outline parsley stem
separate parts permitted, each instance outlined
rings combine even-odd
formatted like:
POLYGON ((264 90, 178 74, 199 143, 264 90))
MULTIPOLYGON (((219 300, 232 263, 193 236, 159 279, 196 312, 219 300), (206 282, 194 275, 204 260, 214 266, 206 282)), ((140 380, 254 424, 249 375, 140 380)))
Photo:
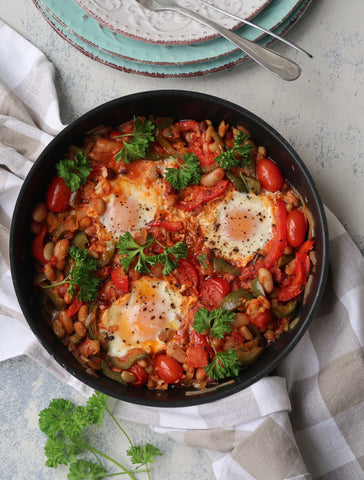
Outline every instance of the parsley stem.
POLYGON ((91 452, 97 455, 99 455, 113 463, 117 466, 126 474, 133 480, 137 480, 133 473, 137 473, 138 472, 133 472, 129 470, 117 461, 111 457, 107 455, 95 448, 88 444, 82 440, 84 447, 88 449, 91 452))
POLYGON ((124 430, 117 420, 113 414, 106 405, 105 408, 108 413, 114 421, 123 434, 124 434, 128 441, 131 447, 135 446, 133 444, 133 443, 130 438, 126 431, 124 430))

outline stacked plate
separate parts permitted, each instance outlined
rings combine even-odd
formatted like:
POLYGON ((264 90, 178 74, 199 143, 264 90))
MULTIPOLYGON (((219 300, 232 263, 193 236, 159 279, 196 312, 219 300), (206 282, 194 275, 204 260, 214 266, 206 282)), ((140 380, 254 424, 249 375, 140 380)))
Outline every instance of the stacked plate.
MULTIPOLYGON (((97 61, 126 72, 155 77, 191 77, 219 71, 240 64, 248 59, 244 54, 228 41, 215 35, 213 31, 199 23, 173 12, 153 12, 144 8, 134 0, 56 0, 32 0, 57 33, 84 54, 97 61)), ((307 9, 312 0, 208 0, 210 3, 283 36, 297 21, 307 9)), ((274 39, 252 27, 247 26, 196 1, 180 0, 177 2, 219 23, 246 38, 265 46, 270 45, 274 39)))

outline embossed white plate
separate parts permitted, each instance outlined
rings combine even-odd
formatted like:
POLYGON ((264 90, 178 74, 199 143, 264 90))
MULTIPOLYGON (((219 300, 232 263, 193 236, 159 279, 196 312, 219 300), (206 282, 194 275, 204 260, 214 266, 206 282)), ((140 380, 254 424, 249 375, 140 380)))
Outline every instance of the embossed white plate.
MULTIPOLYGON (((231 68, 245 62, 249 58, 240 51, 219 57, 213 60, 201 62, 196 62, 188 64, 183 63, 166 65, 142 63, 109 54, 82 40, 61 24, 40 4, 39 0, 33 0, 33 2, 43 15, 52 28, 64 39, 85 55, 98 62, 118 70, 128 73, 159 78, 174 77, 191 77, 214 73, 223 70, 231 68)), ((301 0, 297 6, 285 20, 275 29, 275 33, 283 35, 299 20, 310 4, 312 0, 301 0)), ((257 42, 268 47, 273 42, 271 38, 266 36, 257 42)), ((280 9, 283 3, 295 2, 297 0, 279 0, 279 4, 272 1, 272 6, 276 5, 280 9)), ((147 45, 150 49, 154 49, 156 45, 147 45)), ((178 47, 168 47, 173 49, 178 47)))
MULTIPOLYGON (((145 42, 166 45, 172 45, 196 43, 210 40, 218 36, 209 28, 195 21, 177 13, 168 11, 156 12, 144 8, 134 0, 76 0, 82 9, 101 24, 113 31, 122 35, 145 42)), ((246 19, 251 19, 269 4, 271 0, 216 0, 218 6, 246 19)), ((237 20, 215 11, 193 0, 176 0, 177 3, 219 23, 229 29, 234 29, 242 25, 237 20)))

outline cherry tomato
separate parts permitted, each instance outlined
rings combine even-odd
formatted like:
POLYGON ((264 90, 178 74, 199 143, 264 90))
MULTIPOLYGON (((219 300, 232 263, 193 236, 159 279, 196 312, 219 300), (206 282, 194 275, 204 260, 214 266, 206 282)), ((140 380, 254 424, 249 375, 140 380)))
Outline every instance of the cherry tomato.
POLYGON ((229 283, 226 279, 219 277, 214 277, 207 279, 201 288, 200 294, 200 298, 202 302, 209 306, 213 308, 218 308, 220 307, 224 297, 231 291, 231 287, 229 283))
POLYGON ((43 253, 44 249, 44 241, 47 231, 47 227, 43 226, 39 232, 38 232, 33 241, 32 246, 33 255, 34 255, 36 259, 45 264, 47 261, 44 257, 43 253))
POLYGON ((55 176, 50 183, 47 190, 46 197, 46 203, 48 210, 54 213, 60 213, 65 212, 68 208, 71 194, 71 190, 66 184, 64 179, 57 176, 55 176))
POLYGON ((194 345, 196 346, 192 346, 187 349, 187 355, 185 361, 186 365, 189 367, 194 368, 198 368, 206 366, 209 362, 208 357, 208 353, 206 349, 203 345, 194 345))
POLYGON ((148 375, 145 369, 137 364, 136 362, 133 366, 128 369, 128 371, 135 375, 136 379, 131 385, 132 385, 136 387, 140 387, 144 385, 147 381, 148 379, 148 375))
POLYGON ((251 317, 250 319, 251 323, 255 325, 262 331, 264 331, 272 320, 272 311, 270 310, 265 310, 264 312, 260 314, 256 317, 251 317))
POLYGON ((304 241, 306 236, 307 230, 307 223, 304 214, 299 210, 293 210, 288 214, 287 223, 287 239, 289 244, 293 247, 299 247, 304 241))
POLYGON ((167 383, 175 383, 179 381, 182 377, 183 373, 183 369, 181 364, 177 360, 172 357, 168 356, 165 354, 158 354, 155 359, 155 370, 161 379, 167 383))
POLYGON ((263 158, 257 162, 257 176, 259 181, 263 188, 271 192, 279 191, 282 187, 284 182, 283 176, 278 166, 271 160, 267 158, 263 158))
POLYGON ((121 267, 116 267, 111 270, 111 278, 114 284, 117 288, 123 292, 128 292, 129 290, 129 278, 128 276, 121 267))

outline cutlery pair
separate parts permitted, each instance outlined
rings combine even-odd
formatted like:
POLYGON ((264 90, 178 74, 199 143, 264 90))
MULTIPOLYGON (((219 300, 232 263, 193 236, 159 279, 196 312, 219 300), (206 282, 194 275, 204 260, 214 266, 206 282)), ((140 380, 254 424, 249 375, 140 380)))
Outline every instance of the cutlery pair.
MULTIPOLYGON (((227 29, 215 22, 204 17, 197 13, 178 5, 174 0, 134 0, 149 10, 156 11, 172 10, 189 17, 213 29, 244 52, 248 56, 264 68, 280 78, 289 81, 297 79, 301 73, 301 67, 291 60, 274 51, 246 39, 227 29)), ((306 54, 312 58, 310 54, 301 48, 277 35, 265 29, 214 6, 203 0, 197 0, 202 3, 220 12, 228 15, 246 24, 254 27, 280 40, 294 48, 306 54)))

